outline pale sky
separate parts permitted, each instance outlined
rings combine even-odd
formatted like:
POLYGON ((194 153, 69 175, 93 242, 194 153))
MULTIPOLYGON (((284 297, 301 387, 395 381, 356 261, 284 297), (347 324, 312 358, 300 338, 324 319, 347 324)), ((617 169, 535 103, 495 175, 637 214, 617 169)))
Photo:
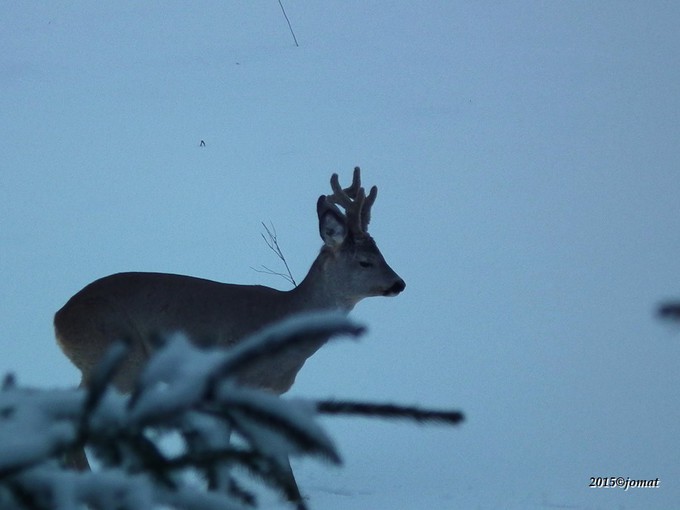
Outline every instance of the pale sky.
POLYGON ((294 275, 301 280, 320 248, 315 207, 317 196, 330 192, 329 177, 335 171, 348 184, 353 166, 362 166, 364 183, 380 187, 370 228, 389 264, 406 280, 407 290, 395 299, 373 298, 360 303, 351 315, 371 328, 362 341, 329 344, 306 363, 291 396, 353 398, 463 409, 469 420, 459 429, 344 419, 324 419, 346 460, 341 470, 308 461, 293 466, 313 508, 637 509, 670 508, 680 499, 679 387, 680 331, 658 321, 652 313, 659 300, 680 297, 680 66, 680 4, 669 2, 342 2, 284 1, 300 46, 295 47, 277 0, 255 2, 76 2, 4 3, 0 19, 0 373, 15 371, 20 383, 43 388, 75 386, 80 378, 53 341, 52 316, 72 294, 97 277, 128 270, 172 272, 237 283, 257 283, 286 289, 286 282, 250 269, 278 264, 260 237, 260 221, 273 222, 294 275), (590 489, 590 477, 660 478, 659 489, 590 489))

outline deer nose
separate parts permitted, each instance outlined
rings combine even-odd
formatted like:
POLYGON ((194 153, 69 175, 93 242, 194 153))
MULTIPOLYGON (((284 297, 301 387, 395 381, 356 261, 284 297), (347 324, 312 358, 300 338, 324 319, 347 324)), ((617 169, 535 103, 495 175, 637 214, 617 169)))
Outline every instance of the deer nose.
POLYGON ((403 279, 399 278, 390 288, 385 291, 384 295, 387 296, 395 296, 402 292, 405 288, 405 283, 403 279))

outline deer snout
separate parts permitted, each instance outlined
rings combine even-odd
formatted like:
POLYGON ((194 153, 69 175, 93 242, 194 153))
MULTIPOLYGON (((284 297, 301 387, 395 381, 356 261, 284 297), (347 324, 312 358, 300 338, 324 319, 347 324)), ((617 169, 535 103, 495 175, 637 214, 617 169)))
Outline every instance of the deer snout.
POLYGON ((384 291, 383 295, 390 297, 395 296, 402 292, 405 288, 405 283, 403 279, 399 278, 391 287, 384 291))

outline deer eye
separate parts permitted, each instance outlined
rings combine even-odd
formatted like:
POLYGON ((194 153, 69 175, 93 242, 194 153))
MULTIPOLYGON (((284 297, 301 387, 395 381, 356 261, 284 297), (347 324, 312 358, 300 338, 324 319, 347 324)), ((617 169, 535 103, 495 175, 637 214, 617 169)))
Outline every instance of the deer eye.
POLYGON ((370 262, 362 260, 363 261, 359 261, 360 266, 364 268, 374 267, 372 266, 374 265, 370 262))

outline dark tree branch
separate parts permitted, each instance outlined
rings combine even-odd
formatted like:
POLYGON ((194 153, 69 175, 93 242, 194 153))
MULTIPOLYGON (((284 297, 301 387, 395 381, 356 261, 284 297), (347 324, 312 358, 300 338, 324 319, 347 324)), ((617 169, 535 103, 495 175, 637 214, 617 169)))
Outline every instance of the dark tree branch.
POLYGON ((668 302, 662 304, 658 306, 657 312, 660 318, 675 321, 680 321, 680 302, 668 302))
POLYGON ((326 400, 316 402, 316 409, 320 414, 351 415, 391 419, 408 419, 420 422, 440 422, 452 425, 457 425, 463 422, 465 418, 463 413, 459 411, 449 411, 433 410, 410 406, 404 406, 392 404, 383 404, 360 402, 326 400))

